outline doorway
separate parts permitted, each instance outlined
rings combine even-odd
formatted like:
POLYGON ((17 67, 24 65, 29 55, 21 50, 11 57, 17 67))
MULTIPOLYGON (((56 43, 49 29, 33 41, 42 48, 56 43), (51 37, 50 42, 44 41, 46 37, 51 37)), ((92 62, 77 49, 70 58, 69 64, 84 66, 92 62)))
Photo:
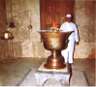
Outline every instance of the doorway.
POLYGON ((61 23, 64 18, 64 15, 67 13, 72 13, 70 14, 74 15, 74 0, 40 0, 40 17, 41 29, 45 29, 50 26, 51 26, 53 20, 57 21, 59 24, 61 23))

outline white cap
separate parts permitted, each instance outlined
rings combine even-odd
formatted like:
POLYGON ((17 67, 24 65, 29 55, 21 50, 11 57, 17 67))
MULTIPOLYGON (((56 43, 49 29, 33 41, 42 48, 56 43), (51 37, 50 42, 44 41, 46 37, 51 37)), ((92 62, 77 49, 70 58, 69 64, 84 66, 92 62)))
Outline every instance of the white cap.
POLYGON ((66 14, 67 19, 68 18, 71 18, 73 16, 70 14, 66 14))

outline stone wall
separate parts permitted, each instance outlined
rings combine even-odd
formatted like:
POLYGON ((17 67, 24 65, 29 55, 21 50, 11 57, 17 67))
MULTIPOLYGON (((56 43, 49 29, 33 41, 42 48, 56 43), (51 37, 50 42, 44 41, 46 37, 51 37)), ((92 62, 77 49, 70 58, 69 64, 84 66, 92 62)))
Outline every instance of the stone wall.
MULTIPOLYGON (((5 0, 0 0, 0 37, 1 37, 2 33, 5 31, 6 27, 6 13, 5 0)), ((6 48, 5 50, 7 43, 7 42, 3 40, 1 40, 1 38, 0 39, 0 58, 6 55, 5 52, 6 48)))
POLYGON ((7 0, 7 19, 9 23, 11 18, 10 13, 10 11, 13 15, 13 19, 16 26, 16 27, 12 29, 12 28, 9 27, 8 29, 13 33, 14 37, 14 39, 12 43, 10 44, 13 44, 13 53, 12 53, 9 55, 15 54, 12 56, 19 57, 35 57, 42 58, 46 57, 46 50, 44 48, 40 38, 41 38, 39 32, 38 34, 38 30, 40 30, 40 11, 39 0, 12 0, 12 8, 13 8, 11 12, 10 9, 10 0, 7 0), (32 29, 31 29, 27 27, 31 24, 32 25, 32 29))
POLYGON ((6 19, 6 15, 5 12, 6 14, 5 4, 5 0, 0 0, 0 33, 1 33, 5 30, 6 26, 5 28, 6 19))
MULTIPOLYGON (((46 58, 50 53, 50 52, 44 49, 43 44, 40 39, 40 34, 37 32, 40 28, 40 7, 39 0, 12 0, 12 13, 10 10, 10 0, 6 0, 7 2, 6 7, 7 5, 7 18, 8 22, 10 21, 11 17, 11 12, 13 15, 14 22, 16 25, 16 27, 12 29, 13 28, 7 28, 13 33, 14 37, 14 40, 10 42, 9 48, 11 48, 13 49, 9 54, 15 57, 31 57, 46 58), (31 24, 32 25, 32 29, 30 29, 27 27, 31 24)), ((96 18, 95 16, 96 12, 95 10, 96 8, 94 4, 91 0, 76 0, 75 3, 75 15, 76 23, 78 24, 80 35, 80 42, 78 46, 76 47, 75 58, 84 58, 88 57, 95 46, 94 44, 96 43, 95 37, 96 25, 96 18), (95 17, 95 21, 94 19, 95 17)))
POLYGON ((92 52, 95 48, 96 50, 95 45, 96 41, 95 34, 96 29, 95 22, 96 16, 95 18, 96 13, 95 15, 96 11, 95 6, 96 5, 96 1, 87 0, 89 1, 85 0, 76 0, 75 3, 75 12, 76 22, 78 25, 79 30, 80 34, 80 43, 78 47, 77 45, 75 56, 78 58, 85 58, 89 56, 92 52))

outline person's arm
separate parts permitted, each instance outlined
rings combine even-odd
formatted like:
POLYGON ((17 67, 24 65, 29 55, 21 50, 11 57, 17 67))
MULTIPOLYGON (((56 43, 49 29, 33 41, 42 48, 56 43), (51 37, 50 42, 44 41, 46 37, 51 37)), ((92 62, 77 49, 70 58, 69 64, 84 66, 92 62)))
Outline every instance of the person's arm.
POLYGON ((78 45, 79 43, 80 38, 79 35, 79 31, 77 27, 75 25, 75 40, 78 45))

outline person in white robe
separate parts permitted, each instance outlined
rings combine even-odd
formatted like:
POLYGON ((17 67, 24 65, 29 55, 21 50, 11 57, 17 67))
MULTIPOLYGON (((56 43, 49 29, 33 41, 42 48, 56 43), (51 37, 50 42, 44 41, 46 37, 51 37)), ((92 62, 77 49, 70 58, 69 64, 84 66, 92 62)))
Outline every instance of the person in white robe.
POLYGON ((73 31, 69 37, 68 38, 68 44, 67 48, 61 51, 61 53, 65 60, 65 63, 72 64, 74 59, 74 54, 76 43, 78 44, 80 39, 79 38, 79 34, 78 29, 75 23, 72 22, 72 15, 70 14, 66 14, 66 21, 63 23, 62 24, 60 27, 60 30, 63 32, 73 31))

